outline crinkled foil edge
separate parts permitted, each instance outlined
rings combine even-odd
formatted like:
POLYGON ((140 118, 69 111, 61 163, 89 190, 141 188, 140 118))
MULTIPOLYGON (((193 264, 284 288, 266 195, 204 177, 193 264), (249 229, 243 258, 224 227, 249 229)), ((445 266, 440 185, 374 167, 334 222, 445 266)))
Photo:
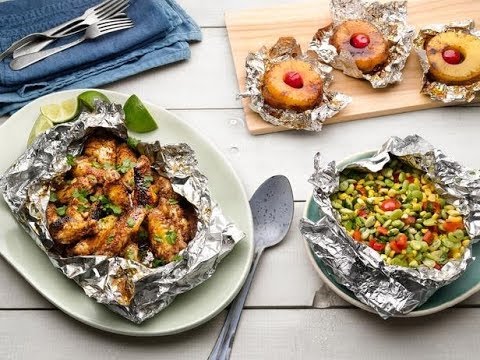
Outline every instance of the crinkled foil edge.
POLYGON ((300 230, 316 257, 326 264, 338 282, 352 291, 359 300, 370 307, 383 318, 394 316, 405 315, 424 303, 436 290, 452 282, 463 274, 468 265, 473 261, 471 245, 480 239, 480 172, 466 168, 449 158, 418 135, 414 135, 404 138, 392 137, 371 157, 350 163, 343 167, 338 167, 334 161, 327 164, 322 162, 320 152, 315 157, 315 170, 309 181, 314 185, 314 200, 319 209, 320 214, 325 214, 319 221, 314 222, 306 218, 301 219, 300 230), (374 172, 380 171, 390 159, 390 155, 396 156, 402 161, 425 172, 435 184, 438 192, 450 203, 454 204, 464 217, 465 228, 472 240, 461 259, 448 261, 440 271, 423 267, 415 269, 398 266, 386 265, 376 251, 353 240, 342 226, 331 204, 330 196, 338 190, 340 173, 346 168, 361 169, 374 172))
POLYGON ((53 265, 83 288, 86 294, 132 322, 140 323, 156 314, 170 304, 176 296, 185 292, 200 284, 212 275, 221 259, 231 251, 236 243, 244 239, 245 234, 224 216, 219 206, 212 198, 208 189, 207 178, 199 172, 194 152, 186 143, 162 146, 158 143, 138 143, 137 150, 151 159, 154 168, 170 178, 174 191, 186 198, 196 208, 198 219, 196 236, 180 254, 181 259, 158 268, 149 268, 140 263, 119 257, 88 256, 63 257, 50 250, 54 243, 48 231, 45 212, 49 201, 49 190, 47 184, 54 178, 68 171, 70 167, 66 162, 67 154, 77 155, 81 152, 86 139, 93 131, 102 129, 125 140, 128 136, 123 120, 122 106, 97 103, 97 113, 82 113, 76 121, 59 125, 40 135, 0 179, 0 189, 15 218, 48 256, 53 265), (126 293, 131 295, 125 298, 126 293))
POLYGON ((384 88, 390 84, 399 83, 402 79, 402 73, 411 50, 413 38, 415 34, 415 28, 407 24, 407 1, 394 1, 385 3, 373 2, 365 2, 357 0, 331 0, 330 7, 333 24, 319 30, 310 43, 310 49, 316 52, 322 61, 340 70, 346 75, 356 78, 364 79, 370 82, 373 88, 384 88), (365 20, 376 26, 390 43, 388 62, 378 71, 366 74, 359 70, 349 52, 343 51, 339 54, 334 46, 329 43, 333 33, 334 27, 347 20, 365 20))
POLYGON ((283 126, 291 129, 313 131, 321 131, 323 124, 325 120, 334 116, 348 105, 351 101, 350 97, 341 93, 328 90, 333 80, 332 69, 330 66, 321 63, 309 53, 294 57, 288 54, 272 58, 269 57, 267 47, 262 47, 258 52, 250 53, 246 59, 246 78, 245 91, 239 97, 250 97, 250 108, 261 116, 262 119, 276 126, 283 126), (270 106, 266 103, 262 94, 262 87, 264 74, 269 64, 273 64, 288 60, 293 58, 310 63, 316 72, 321 75, 323 82, 323 94, 322 103, 313 109, 302 112, 296 112, 292 110, 277 109, 270 106))
POLYGON ((466 20, 458 21, 447 24, 434 24, 423 27, 419 32, 413 43, 421 65, 423 73, 421 93, 429 96, 432 100, 441 101, 445 103, 458 102, 470 102, 475 99, 476 93, 480 91, 480 80, 468 85, 449 85, 430 79, 429 74, 430 66, 425 49, 425 44, 428 39, 440 33, 453 30, 467 33, 480 38, 480 31, 475 29, 475 24, 473 20, 468 19, 466 20))

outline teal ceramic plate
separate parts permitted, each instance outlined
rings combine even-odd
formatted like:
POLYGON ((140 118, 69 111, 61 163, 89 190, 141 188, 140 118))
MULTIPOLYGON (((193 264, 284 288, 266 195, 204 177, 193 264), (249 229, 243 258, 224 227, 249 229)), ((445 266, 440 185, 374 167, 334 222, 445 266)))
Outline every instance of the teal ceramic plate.
MULTIPOLYGON (((171 306, 140 325, 136 325, 114 313, 86 296, 81 288, 54 268, 47 257, 15 221, 3 199, 0 200, 0 253, 24 278, 56 307, 78 320, 92 326, 103 330, 127 335, 142 336, 167 335, 187 330, 199 325, 212 318, 228 305, 240 289, 247 275, 253 255, 253 226, 249 204, 241 182, 223 155, 205 138, 186 123, 161 107, 146 103, 147 107, 159 125, 159 129, 154 132, 133 136, 148 141, 158 140, 162 143, 186 142, 195 150, 201 171, 208 177, 210 190, 228 217, 234 221, 247 235, 222 262, 213 276, 201 285, 175 299, 171 306)), ((0 143, 4 151, 0 151, 0 175, 4 172, 25 149, 30 130, 39 113, 39 107, 44 104, 51 104, 76 96, 84 90, 73 90, 48 95, 32 102, 16 113, 0 127, 0 143)), ((115 92, 100 90, 113 101, 123 104, 129 96, 115 92)))
MULTIPOLYGON (((473 246, 473 256, 477 258, 467 269, 465 273, 458 279, 452 283, 440 289, 424 304, 405 316, 410 317, 424 316, 435 313, 458 304, 480 290, 480 260, 480 242, 473 246)), ((352 292, 342 285, 336 282, 329 268, 317 257, 316 257, 306 241, 305 242, 307 253, 310 260, 323 281, 338 295, 346 301, 358 307, 374 313, 374 310, 358 300, 352 292)), ((318 221, 322 216, 312 196, 310 196, 306 204, 304 212, 304 216, 312 221, 318 221)), ((375 151, 373 151, 356 154, 340 162, 339 165, 347 164, 362 159, 370 157, 375 151)))

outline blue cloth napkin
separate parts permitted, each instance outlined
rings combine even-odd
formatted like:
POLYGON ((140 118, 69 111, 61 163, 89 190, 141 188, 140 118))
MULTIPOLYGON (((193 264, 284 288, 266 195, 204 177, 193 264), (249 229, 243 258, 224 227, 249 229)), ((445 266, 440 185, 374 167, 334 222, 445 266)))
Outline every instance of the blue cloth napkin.
MULTIPOLYGON (((59 53, 20 71, 12 71, 9 66, 10 58, 0 62, 0 115, 11 113, 36 98, 55 91, 77 88, 95 87, 118 80, 155 67, 190 58, 189 41, 201 41, 201 32, 198 26, 173 0, 131 0, 131 4, 126 12, 136 25, 132 28, 109 34, 59 53)), ((100 0, 13 0, 0 4, 0 52, 6 49, 16 40, 33 32, 44 31, 77 16, 82 15, 85 10, 101 2, 100 0)))

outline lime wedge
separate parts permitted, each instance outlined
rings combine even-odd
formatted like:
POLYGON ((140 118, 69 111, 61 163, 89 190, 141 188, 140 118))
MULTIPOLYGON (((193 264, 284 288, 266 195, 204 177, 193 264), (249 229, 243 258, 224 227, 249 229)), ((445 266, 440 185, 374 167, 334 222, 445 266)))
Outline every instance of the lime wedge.
POLYGON ((125 123, 128 129, 132 131, 140 133, 144 133, 152 131, 158 128, 157 124, 142 102, 136 95, 132 95, 125 103, 123 108, 125 113, 125 123))
POLYGON ((98 100, 105 102, 110 103, 110 101, 107 96, 102 93, 98 91, 93 90, 89 90, 82 93, 77 97, 78 101, 83 105, 90 111, 93 111, 95 108, 95 101, 98 100))
POLYGON ((54 125, 51 120, 47 117, 43 115, 40 115, 35 122, 30 133, 27 143, 27 145, 29 145, 33 142, 36 137, 44 132, 50 128, 54 126, 54 125))
POLYGON ((79 108, 77 99, 68 99, 59 104, 51 104, 45 105, 40 107, 41 114, 48 118, 55 124, 61 123, 69 121, 73 119, 77 116, 79 112, 79 108))

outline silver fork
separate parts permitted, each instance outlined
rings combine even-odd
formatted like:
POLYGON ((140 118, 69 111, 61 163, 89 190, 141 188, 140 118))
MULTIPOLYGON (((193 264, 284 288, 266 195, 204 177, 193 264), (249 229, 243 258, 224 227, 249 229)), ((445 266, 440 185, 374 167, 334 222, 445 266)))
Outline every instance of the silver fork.
POLYGON ((112 16, 113 15, 123 11, 129 6, 129 0, 107 0, 94 7, 87 9, 83 15, 44 32, 31 34, 13 43, 10 47, 0 54, 0 61, 13 53, 18 49, 24 47, 21 52, 16 52, 15 57, 20 56, 24 50, 26 54, 28 45, 29 52, 33 50, 37 51, 48 45, 54 38, 68 36, 83 30, 88 26, 94 23, 112 16), (44 40, 47 39, 47 42, 43 42, 36 44, 35 48, 30 47, 29 43, 38 40, 44 40))
POLYGON ((97 23, 91 25, 87 28, 85 33, 81 38, 61 46, 22 56, 12 60, 10 63, 10 67, 14 70, 20 70, 52 55, 60 52, 77 45, 86 40, 91 40, 106 34, 130 28, 134 26, 133 22, 128 17, 123 19, 113 19, 103 20, 97 23))

